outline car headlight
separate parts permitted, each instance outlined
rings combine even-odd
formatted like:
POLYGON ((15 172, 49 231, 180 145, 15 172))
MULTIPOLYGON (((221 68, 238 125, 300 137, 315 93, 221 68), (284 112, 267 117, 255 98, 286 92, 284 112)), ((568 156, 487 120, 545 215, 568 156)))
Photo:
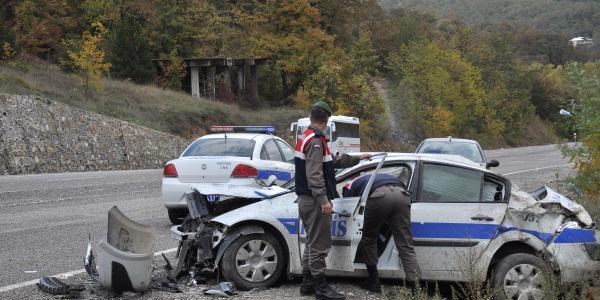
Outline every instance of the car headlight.
POLYGON ((565 229, 570 228, 577 229, 581 228, 578 222, 573 221, 569 221, 564 223, 556 229, 556 233, 560 233, 561 232, 565 229))

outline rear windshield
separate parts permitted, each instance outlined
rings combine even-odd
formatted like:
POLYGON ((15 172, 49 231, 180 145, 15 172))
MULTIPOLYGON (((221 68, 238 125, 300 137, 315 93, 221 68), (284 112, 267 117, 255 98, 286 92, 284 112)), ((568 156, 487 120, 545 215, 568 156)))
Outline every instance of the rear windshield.
POLYGON ((184 152, 182 156, 229 156, 246 157, 251 158, 254 149, 255 141, 247 139, 225 138, 211 138, 209 139, 201 139, 192 143, 188 149, 184 152))
POLYGON ((453 143, 443 142, 426 142, 419 148, 418 153, 437 154, 446 154, 459 155, 478 163, 481 163, 483 160, 479 149, 476 144, 471 143, 451 142, 453 143))

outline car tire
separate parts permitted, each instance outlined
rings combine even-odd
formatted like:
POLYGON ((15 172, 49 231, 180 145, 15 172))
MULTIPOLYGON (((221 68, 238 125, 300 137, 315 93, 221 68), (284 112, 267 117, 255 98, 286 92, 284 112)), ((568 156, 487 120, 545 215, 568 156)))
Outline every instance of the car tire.
POLYGON ((545 261, 541 258, 532 254, 522 253, 508 255, 504 258, 494 267, 491 280, 492 286, 494 289, 495 295, 497 300, 514 299, 521 299, 518 297, 524 295, 526 299, 544 299, 543 285, 545 279, 544 273, 548 274, 550 269, 545 261))
POLYGON ((232 242, 225 251, 220 264, 223 275, 226 280, 234 283, 237 288, 241 290, 250 290, 256 288, 266 288, 271 286, 278 282, 283 274, 286 263, 282 247, 278 241, 270 233, 266 233, 256 234, 242 235, 232 242))
POLYGON ((187 209, 168 209, 168 215, 170 220, 173 224, 177 225, 181 224, 188 213, 187 209))

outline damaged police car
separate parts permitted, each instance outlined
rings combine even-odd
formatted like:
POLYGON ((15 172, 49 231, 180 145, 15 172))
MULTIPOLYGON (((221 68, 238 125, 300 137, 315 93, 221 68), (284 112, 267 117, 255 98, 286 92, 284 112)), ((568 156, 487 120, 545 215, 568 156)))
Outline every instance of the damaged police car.
MULTIPOLYGON (((543 274, 555 273, 564 283, 589 279, 600 269, 600 232, 596 231, 590 216, 583 207, 546 187, 531 193, 522 192, 506 178, 459 156, 389 153, 337 173, 337 187, 339 192, 361 174, 378 172, 399 176, 412 195, 412 228, 418 260, 422 271, 422 281, 487 281, 497 290, 499 299, 542 299, 543 274)), ((259 189, 247 187, 194 188, 185 196, 191 214, 183 225, 172 227, 172 235, 181 242, 177 273, 184 274, 199 269, 220 270, 226 280, 234 282, 239 289, 247 289, 270 286, 285 276, 301 275, 302 270, 300 259, 306 240, 303 223, 299 220, 293 181, 284 186, 259 189), (218 203, 205 196, 219 192, 224 195, 218 203), (227 201, 237 204, 231 206, 227 201)), ((333 276, 366 276, 365 266, 356 255, 361 237, 367 192, 373 182, 369 182, 362 197, 333 199, 332 246, 327 259, 327 274, 333 276)), ((380 276, 384 278, 404 278, 403 270, 389 230, 383 227, 378 244, 380 276)))

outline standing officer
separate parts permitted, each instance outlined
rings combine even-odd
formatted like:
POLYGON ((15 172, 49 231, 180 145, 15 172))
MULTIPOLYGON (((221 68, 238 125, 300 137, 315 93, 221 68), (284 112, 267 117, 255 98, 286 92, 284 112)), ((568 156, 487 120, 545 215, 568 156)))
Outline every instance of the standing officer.
POLYGON ((331 221, 332 205, 330 200, 338 197, 336 189, 335 172, 334 168, 343 168, 355 165, 362 159, 371 157, 367 154, 356 157, 345 154, 339 156, 334 159, 331 154, 324 132, 327 126, 328 120, 333 112, 327 103, 319 101, 312 108, 310 114, 310 126, 297 141, 295 160, 296 175, 295 180, 298 198, 299 214, 304 225, 307 237, 307 243, 302 257, 303 275, 303 281, 300 289, 301 295, 315 294, 316 299, 331 300, 345 299, 344 295, 337 292, 327 284, 324 273, 326 266, 325 260, 331 246, 331 221))
MULTIPOLYGON (((410 213, 411 207, 410 195, 399 178, 388 174, 377 174, 373 182, 368 199, 366 203, 363 232, 362 238, 358 246, 362 249, 361 254, 367 268, 369 276, 367 282, 362 286, 367 290, 378 293, 382 292, 377 269, 378 260, 377 241, 381 227, 385 223, 390 227, 405 272, 406 286, 414 291, 420 276, 420 270, 414 249, 414 243, 412 238, 410 213)), ((370 174, 359 177, 353 181, 349 190, 343 190, 344 197, 354 197, 362 195, 371 176, 370 174)))

